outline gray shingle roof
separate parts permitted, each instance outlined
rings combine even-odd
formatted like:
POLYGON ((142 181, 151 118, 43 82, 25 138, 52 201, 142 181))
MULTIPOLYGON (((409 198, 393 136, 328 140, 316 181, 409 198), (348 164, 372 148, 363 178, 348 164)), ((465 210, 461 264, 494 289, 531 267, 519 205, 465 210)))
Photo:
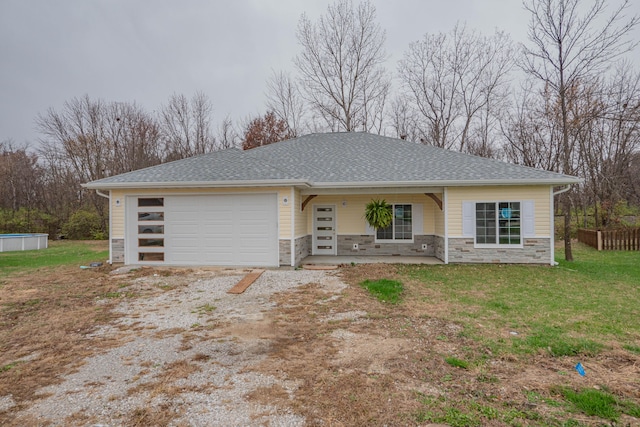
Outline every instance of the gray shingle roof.
POLYGON ((240 185, 276 185, 280 183, 330 187, 334 186, 459 185, 515 184, 532 184, 539 183, 560 185, 579 182, 579 178, 451 151, 427 145, 372 134, 352 132, 313 134, 245 151, 230 149, 176 161, 91 182, 85 186, 93 188, 184 186, 203 185, 211 186, 240 185))

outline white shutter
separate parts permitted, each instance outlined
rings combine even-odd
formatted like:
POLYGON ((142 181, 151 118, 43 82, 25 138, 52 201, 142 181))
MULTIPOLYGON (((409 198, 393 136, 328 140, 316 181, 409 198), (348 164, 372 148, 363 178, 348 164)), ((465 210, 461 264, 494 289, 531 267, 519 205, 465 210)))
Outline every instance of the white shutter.
POLYGON ((522 233, 523 237, 535 237, 535 217, 534 200, 529 200, 522 202, 522 233))
POLYGON ((462 231, 463 237, 474 237, 475 233, 475 202, 462 202, 462 231))
POLYGON ((424 234, 423 227, 423 204, 412 204, 412 225, 413 235, 420 235, 424 234))
POLYGON ((365 220, 365 233, 366 235, 370 235, 372 236, 376 234, 375 229, 365 220))

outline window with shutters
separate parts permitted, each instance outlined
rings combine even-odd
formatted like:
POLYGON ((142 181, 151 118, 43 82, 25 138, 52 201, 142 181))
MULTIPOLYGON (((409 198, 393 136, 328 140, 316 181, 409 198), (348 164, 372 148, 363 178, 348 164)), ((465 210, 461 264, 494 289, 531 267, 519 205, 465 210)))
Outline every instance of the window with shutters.
POLYGON ((385 228, 376 230, 376 241, 395 241, 408 242, 413 240, 413 210, 411 204, 393 204, 393 217, 392 224, 385 228))
POLYGON ((521 211, 520 202, 484 202, 475 204, 475 240, 477 245, 520 245, 522 241, 521 232, 521 211))

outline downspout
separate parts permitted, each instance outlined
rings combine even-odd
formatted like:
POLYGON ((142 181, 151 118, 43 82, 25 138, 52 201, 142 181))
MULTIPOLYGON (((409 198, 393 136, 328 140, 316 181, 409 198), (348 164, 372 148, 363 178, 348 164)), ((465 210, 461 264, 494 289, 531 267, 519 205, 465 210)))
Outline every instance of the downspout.
POLYGON ((553 266, 557 266, 558 264, 555 260, 555 218, 554 197, 560 194, 562 194, 570 190, 572 184, 568 184, 559 190, 554 192, 551 186, 550 205, 550 224, 551 256, 550 264, 553 266))
MULTIPOLYGON (((112 215, 112 206, 110 196, 110 194, 106 195, 108 194, 103 193, 98 189, 96 189, 96 193, 100 196, 108 199, 109 209, 109 222, 111 221, 112 215)), ((111 236, 112 230, 111 224, 109 224, 109 257, 108 261, 107 261, 109 265, 112 265, 112 240, 111 236)))
POLYGON ((290 261, 291 267, 296 267, 296 259, 295 238, 296 217, 295 219, 296 209, 297 203, 295 199, 295 191, 294 187, 291 187, 290 192, 290 201, 291 231, 290 249, 291 253, 290 261))

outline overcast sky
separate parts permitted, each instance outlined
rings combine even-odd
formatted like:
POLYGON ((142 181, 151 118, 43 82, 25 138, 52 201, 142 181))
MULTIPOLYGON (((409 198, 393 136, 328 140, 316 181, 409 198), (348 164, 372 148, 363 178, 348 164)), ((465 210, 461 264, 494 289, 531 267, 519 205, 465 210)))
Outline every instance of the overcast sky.
MULTIPOLYGON (((34 117, 52 107, 59 110, 66 100, 86 94, 95 100, 135 102, 153 112, 174 93, 190 96, 197 91, 203 91, 213 102, 216 123, 228 115, 235 121, 265 112, 265 82, 273 70, 292 70, 292 59, 299 51, 295 31, 301 14, 305 13, 313 20, 326 12, 328 0, 0 0, 0 141, 11 139, 19 145, 26 143, 37 145, 34 117)), ((490 35, 496 28, 509 33, 516 42, 525 42, 529 17, 519 0, 373 0, 380 23, 387 35, 388 68, 395 72, 397 63, 410 43, 419 39, 426 33, 449 32, 458 21, 490 35)), ((633 0, 632 13, 640 14, 640 0, 633 0)), ((640 41, 640 31, 636 31, 633 38, 640 41)))

